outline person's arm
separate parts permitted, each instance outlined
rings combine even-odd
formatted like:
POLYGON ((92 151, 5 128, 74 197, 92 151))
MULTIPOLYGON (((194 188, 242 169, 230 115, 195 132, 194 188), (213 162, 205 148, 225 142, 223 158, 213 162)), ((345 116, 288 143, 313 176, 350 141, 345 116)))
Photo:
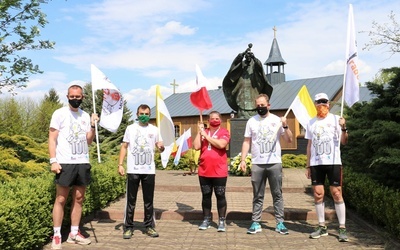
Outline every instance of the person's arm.
POLYGON ((202 136, 213 146, 219 149, 222 149, 227 147, 228 141, 224 139, 211 138, 213 137, 211 136, 210 136, 204 131, 203 131, 199 134, 202 136))
POLYGON ((346 145, 348 141, 348 134, 347 130, 346 123, 345 119, 342 117, 340 117, 339 120, 339 124, 341 128, 341 136, 340 140, 342 145, 346 145))
POLYGON ((58 162, 57 161, 56 156, 56 152, 57 140, 59 132, 58 130, 54 128, 50 128, 49 131, 48 145, 49 155, 51 163, 51 172, 56 173, 56 174, 60 173, 62 168, 58 162))
POLYGON ((250 137, 245 137, 242 146, 241 155, 241 159, 240 166, 243 172, 247 171, 246 170, 246 158, 250 147, 251 139, 250 137))
POLYGON ((281 117, 282 126, 284 130, 284 133, 282 135, 285 141, 289 143, 291 143, 293 139, 293 135, 289 127, 288 126, 286 117, 281 117))
POLYGON ((307 178, 310 178, 311 177, 310 164, 311 151, 312 141, 311 139, 308 139, 307 149, 306 151, 307 155, 307 159, 306 164, 307 170, 306 174, 307 178))
POLYGON ((91 116, 90 123, 91 127, 90 131, 86 133, 87 144, 89 145, 93 142, 95 135, 95 123, 99 121, 97 114, 93 113, 91 116))
POLYGON ((122 142, 119 155, 118 166, 118 173, 122 176, 126 175, 125 174, 125 171, 123 163, 127 152, 128 144, 127 142, 122 142))

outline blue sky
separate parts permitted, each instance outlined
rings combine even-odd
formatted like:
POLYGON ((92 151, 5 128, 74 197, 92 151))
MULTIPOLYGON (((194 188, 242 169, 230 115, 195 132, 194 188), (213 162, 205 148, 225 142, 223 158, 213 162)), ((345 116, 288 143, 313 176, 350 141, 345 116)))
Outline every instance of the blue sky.
POLYGON ((175 78, 177 86, 176 93, 195 91, 195 64, 199 65, 204 75, 208 80, 207 89, 216 89, 220 85, 235 56, 246 49, 248 43, 252 43, 255 56, 263 62, 267 60, 274 35, 273 26, 277 28, 276 36, 283 58, 287 62, 285 66, 286 80, 291 80, 339 74, 344 72, 347 24, 349 3, 353 4, 359 56, 361 82, 370 81, 380 69, 399 65, 400 55, 391 56, 386 47, 376 47, 369 51, 361 50, 370 39, 365 31, 371 30, 373 21, 383 24, 389 22, 388 16, 392 10, 399 16, 400 4, 398 0, 323 1, 285 0, 129 0, 70 0, 64 1, 56 0, 42 6, 49 23, 41 32, 43 39, 49 39, 56 42, 56 49, 31 52, 27 54, 45 73, 32 76, 27 88, 17 93, 19 97, 29 96, 34 98, 43 97, 52 86, 59 92, 61 99, 65 100, 67 86, 74 81, 90 82, 90 64, 96 65, 121 91, 128 102, 128 106, 134 111, 139 104, 144 103, 155 106, 155 85, 160 85, 164 99, 173 93, 171 84, 175 78))

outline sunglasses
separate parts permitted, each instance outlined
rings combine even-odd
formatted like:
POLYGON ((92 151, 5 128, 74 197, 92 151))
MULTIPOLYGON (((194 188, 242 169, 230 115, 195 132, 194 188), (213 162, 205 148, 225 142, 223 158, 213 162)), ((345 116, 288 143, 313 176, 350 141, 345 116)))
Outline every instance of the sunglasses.
POLYGON ((327 104, 328 102, 328 100, 324 99, 320 99, 322 100, 317 100, 316 103, 319 104, 327 104))

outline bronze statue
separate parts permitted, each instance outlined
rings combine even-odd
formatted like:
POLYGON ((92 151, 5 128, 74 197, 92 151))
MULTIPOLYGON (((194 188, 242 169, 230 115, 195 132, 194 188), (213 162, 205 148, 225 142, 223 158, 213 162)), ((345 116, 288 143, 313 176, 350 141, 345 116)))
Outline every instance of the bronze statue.
POLYGON ((251 50, 252 44, 250 43, 245 51, 241 53, 234 59, 228 72, 223 81, 223 89, 225 97, 230 107, 238 113, 238 118, 249 118, 256 114, 255 108, 255 100, 258 95, 262 93, 267 94, 270 98, 273 90, 265 75, 261 61, 256 58, 251 50))

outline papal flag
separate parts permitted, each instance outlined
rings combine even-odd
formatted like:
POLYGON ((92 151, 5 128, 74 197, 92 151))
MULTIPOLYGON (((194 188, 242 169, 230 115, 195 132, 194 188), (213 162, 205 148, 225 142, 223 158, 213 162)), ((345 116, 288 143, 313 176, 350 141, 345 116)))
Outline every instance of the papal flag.
POLYGON ((355 29, 353 12, 353 8, 351 4, 349 6, 348 24, 347 33, 346 63, 345 76, 345 83, 343 84, 344 92, 344 99, 349 107, 359 100, 359 77, 358 58, 357 47, 355 33, 355 29))
POLYGON ((304 128, 306 128, 308 123, 311 119, 317 115, 317 112, 313 102, 305 85, 302 86, 302 87, 295 98, 290 106, 290 108, 293 112, 296 118, 303 127, 304 128))
POLYGON ((91 74, 92 88, 93 94, 96 90, 103 89, 103 101, 102 106, 101 117, 99 125, 113 133, 116 132, 122 120, 123 114, 123 109, 124 103, 122 95, 120 91, 116 87, 108 78, 104 73, 99 70, 96 66, 92 64, 91 67, 91 74))
POLYGON ((174 124, 169 113, 169 112, 161 95, 159 84, 156 87, 156 119, 157 125, 159 132, 160 141, 164 141, 163 142, 165 149, 161 154, 161 161, 164 168, 166 167, 171 153, 175 144, 175 131, 174 124))

